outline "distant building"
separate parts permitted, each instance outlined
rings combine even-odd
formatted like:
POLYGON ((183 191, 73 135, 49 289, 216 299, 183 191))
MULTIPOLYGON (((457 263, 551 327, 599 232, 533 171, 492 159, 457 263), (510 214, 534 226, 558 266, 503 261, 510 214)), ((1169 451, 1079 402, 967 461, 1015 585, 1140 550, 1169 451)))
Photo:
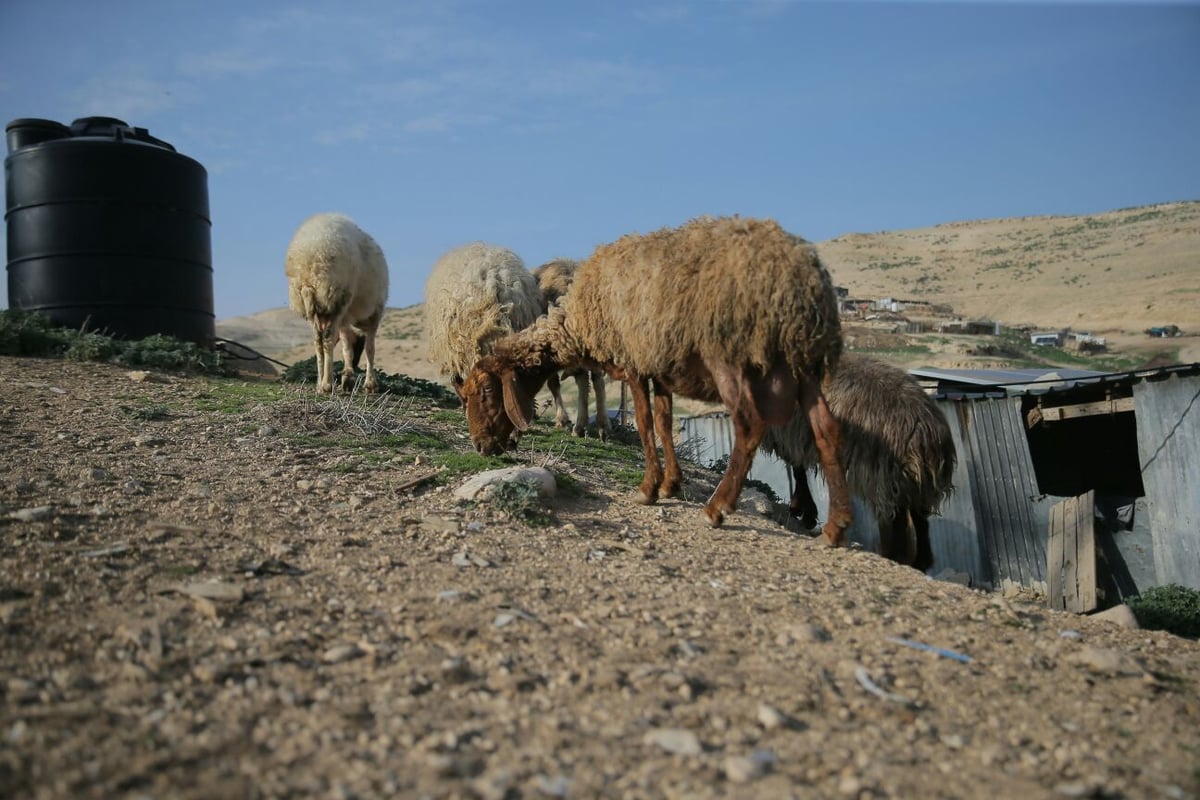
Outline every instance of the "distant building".
POLYGON ((1030 334, 1030 343, 1036 346, 1052 346, 1057 347, 1061 346, 1061 334, 1056 332, 1042 333, 1034 333, 1030 334))

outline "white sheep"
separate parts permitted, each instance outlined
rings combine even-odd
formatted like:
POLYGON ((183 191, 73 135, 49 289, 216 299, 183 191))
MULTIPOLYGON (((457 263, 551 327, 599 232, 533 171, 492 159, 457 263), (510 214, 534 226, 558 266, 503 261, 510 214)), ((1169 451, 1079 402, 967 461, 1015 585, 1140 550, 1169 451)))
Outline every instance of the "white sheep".
POLYGON ((388 268, 382 250, 373 238, 346 216, 335 213, 323 213, 310 217, 299 226, 287 249, 285 269, 289 284, 289 306, 312 324, 318 371, 317 393, 332 393, 333 346, 341 338, 343 345, 343 371, 340 388, 348 390, 354 387, 353 350, 358 334, 365 338, 366 371, 363 389, 370 393, 378 390, 374 368, 375 336, 384 312, 388 290, 388 268))
POLYGON ((450 250, 439 258, 426 282, 424 307, 429 359, 449 381, 461 398, 464 377, 478 359, 490 353, 495 340, 529 326, 545 309, 543 298, 536 281, 517 254, 506 248, 477 242, 450 250))
MULTIPOLYGON (((598 437, 602 440, 607 440, 611 431, 606 402, 604 373, 600 370, 576 369, 549 376, 546 387, 551 393, 556 409, 555 426, 561 428, 571 428, 574 435, 582 438, 586 434, 589 398, 589 381, 594 389, 596 400, 596 424, 598 437), (561 391, 561 380, 573 378, 577 388, 577 415, 573 426, 567 414, 561 391)), ((532 271, 542 293, 545 310, 560 300, 569 290, 579 263, 571 259, 559 258, 543 264, 532 271)))

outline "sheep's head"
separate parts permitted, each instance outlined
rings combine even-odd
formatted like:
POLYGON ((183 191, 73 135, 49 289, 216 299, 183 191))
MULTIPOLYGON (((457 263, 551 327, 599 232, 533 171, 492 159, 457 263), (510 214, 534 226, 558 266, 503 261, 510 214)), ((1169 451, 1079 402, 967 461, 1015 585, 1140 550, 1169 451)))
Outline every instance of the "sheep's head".
POLYGON ((463 383, 461 393, 466 406, 470 439, 480 455, 497 455, 516 446, 515 434, 527 430, 534 416, 534 398, 546 378, 535 373, 517 370, 493 356, 486 356, 477 363, 463 383))

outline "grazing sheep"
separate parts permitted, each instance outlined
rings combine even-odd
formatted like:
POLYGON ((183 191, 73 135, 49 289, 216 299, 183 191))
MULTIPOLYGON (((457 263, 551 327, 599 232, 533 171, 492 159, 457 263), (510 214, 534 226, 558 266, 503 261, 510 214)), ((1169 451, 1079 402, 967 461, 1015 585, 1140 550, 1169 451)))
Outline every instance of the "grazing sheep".
MULTIPOLYGON (((552 375, 547 380, 547 386, 553 398, 556 410, 555 425, 560 428, 572 427, 573 435, 585 437, 588 417, 589 379, 595 391, 597 436, 602 440, 608 440, 611 428, 607 410, 603 371, 580 368, 552 375), (574 378, 578 392, 576 420, 573 426, 567 414, 561 392, 561 379, 574 378)), ((532 272, 542 293, 545 310, 557 302, 568 292, 579 264, 575 260, 559 258, 540 266, 532 272)))
POLYGON ((364 391, 375 392, 378 388, 374 367, 375 336, 384 312, 388 290, 388 268, 381 249, 374 239, 343 214, 325 213, 312 216, 300 225, 286 250, 285 269, 289 284, 289 306, 312 324, 318 372, 317 393, 332 393, 333 345, 341 338, 344 368, 340 384, 344 391, 354 387, 354 351, 358 337, 362 336, 366 362, 364 391))
POLYGON ((657 452, 647 387, 655 385, 655 402, 669 429, 658 431, 669 466, 675 461, 669 424, 672 393, 705 401, 723 400, 731 415, 736 439, 725 475, 703 511, 715 527, 733 510, 765 427, 786 423, 800 407, 812 425, 830 487, 830 510, 825 532, 829 544, 839 544, 853 517, 841 465, 838 425, 821 396, 820 384, 841 353, 840 326, 832 283, 812 246, 769 220, 735 218, 699 218, 677 228, 630 236, 600 247, 579 266, 570 292, 533 326, 497 343, 494 354, 478 361, 464 384, 471 439, 484 455, 503 450, 514 430, 526 430, 533 415, 533 397, 550 375, 563 368, 599 368, 629 384, 647 467, 638 500, 648 504, 679 491, 679 475, 662 469, 657 452))
POLYGON ((426 283, 424 308, 429 358, 450 381, 452 386, 463 400, 463 380, 474 363, 491 352, 495 341, 529 325, 545 311, 541 292, 536 281, 519 256, 509 249, 477 242, 450 250, 436 262, 426 283))
MULTIPOLYGON (((830 410, 842 427, 842 460, 850 492, 863 498, 878 520, 881 552, 884 556, 924 572, 933 565, 928 519, 951 493, 956 454, 950 428, 936 404, 906 372, 861 354, 844 353, 824 392, 830 410)), ((807 482, 807 469, 817 466, 818 454, 809 430, 795 419, 786 425, 766 431, 760 448, 781 458, 792 470, 795 489, 790 504, 792 513, 807 527, 814 527, 818 513, 807 482)))

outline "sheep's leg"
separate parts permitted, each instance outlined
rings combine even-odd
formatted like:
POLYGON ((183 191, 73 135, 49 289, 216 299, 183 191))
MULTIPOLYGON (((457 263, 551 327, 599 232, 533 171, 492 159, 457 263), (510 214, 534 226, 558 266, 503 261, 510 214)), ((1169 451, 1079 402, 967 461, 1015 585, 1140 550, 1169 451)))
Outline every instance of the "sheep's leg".
MULTIPOLYGON (((729 412, 734 435, 734 441, 726 471, 716 489, 704 507, 704 512, 712 527, 720 527, 726 514, 734 511, 757 448, 766 427, 760 407, 769 401, 772 390, 781 391, 781 386, 771 387, 772 379, 781 379, 787 374, 776 369, 762 381, 754 381, 742 370, 729 367, 723 364, 706 362, 721 397, 729 412)), ((791 393, 795 398, 794 384, 791 393)))
POLYGON ((317 365, 317 381, 316 390, 318 394, 332 394, 332 387, 331 367, 333 343, 330 333, 333 328, 324 324, 319 320, 314 323, 314 343, 317 365))
POLYGON ((595 395, 597 436, 601 441, 607 441, 611 432, 611 426, 607 409, 605 379, 604 374, 600 371, 590 371, 590 376, 595 395))
POLYGON ((551 394, 556 411, 555 418, 555 427, 561 429, 566 429, 571 427, 571 421, 566 412, 564 402, 561 391, 561 381, 558 373, 556 372, 551 374, 547 381, 547 387, 551 394))
POLYGON ((804 467, 799 468, 789 464, 788 468, 791 473, 794 488, 790 501, 789 509, 791 516, 798 518, 803 527, 810 530, 816 526, 818 513, 808 480, 808 471, 804 467))
MULTIPOLYGON (((355 383, 355 377, 353 365, 355 344, 358 336, 349 326, 340 329, 339 334, 342 346, 343 369, 340 381, 340 391, 347 392, 353 390, 355 383)), ((329 365, 332 369, 332 359, 329 365)))
POLYGON ((378 382, 375 369, 374 361, 377 329, 382 317, 381 313, 378 317, 374 318, 365 329, 363 337, 365 341, 362 349, 365 356, 365 369, 364 390, 369 393, 374 393, 378 391, 378 382))
POLYGON ((919 571, 926 572, 933 566, 934 560, 929 533, 929 525, 927 516, 915 510, 909 510, 912 526, 912 530, 915 536, 915 556, 912 562, 912 566, 919 571))
POLYGON ((578 437, 585 437, 587 430, 589 395, 587 372, 581 370, 575 372, 573 376, 577 390, 577 413, 575 423, 573 427, 573 434, 578 437))
POLYGON ((643 504, 654 504, 658 498, 659 487, 662 481, 662 468, 659 461, 654 436, 654 425, 651 413, 649 395, 649 380, 630 373, 627 377, 633 401, 635 420, 643 449, 645 465, 644 475, 636 501, 643 504))
POLYGON ((845 530, 852 524, 853 516, 848 487, 841 459, 841 432, 839 423, 830 411, 823 395, 815 383, 810 380, 803 380, 800 386, 800 400, 801 406, 809 421, 820 458, 821 465, 829 491, 829 508, 827 520, 822 530, 828 544, 837 547, 843 543, 845 530))
POLYGON ((682 474, 674 446, 673 415, 673 393, 657 381, 654 381, 654 418, 656 433, 662 443, 665 465, 664 477, 660 486, 660 497, 676 497, 680 492, 682 481, 682 474))

